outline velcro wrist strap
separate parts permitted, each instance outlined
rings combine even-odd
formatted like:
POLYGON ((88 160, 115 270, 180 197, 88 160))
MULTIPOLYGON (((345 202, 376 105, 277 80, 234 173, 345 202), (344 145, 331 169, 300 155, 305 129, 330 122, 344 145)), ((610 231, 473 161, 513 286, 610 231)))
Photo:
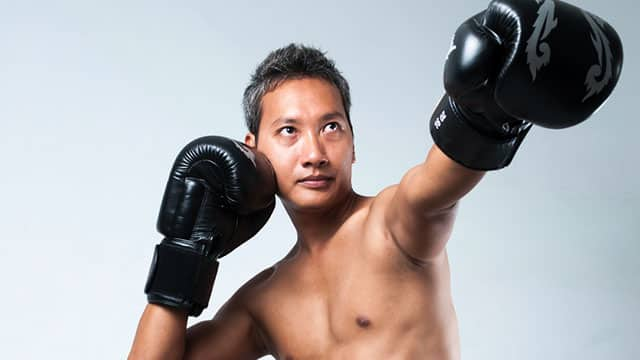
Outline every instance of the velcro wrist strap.
POLYGON ((187 310, 191 316, 198 316, 208 304, 217 272, 218 264, 216 260, 203 255, 190 248, 164 241, 155 247, 154 255, 145 289, 149 302, 187 310))
POLYGON ((500 139, 486 135, 470 125, 463 115, 456 108, 451 98, 445 94, 435 109, 430 122, 430 132, 434 141, 446 155, 458 163, 470 169, 483 171, 500 169, 509 165, 527 133, 532 128, 530 124, 516 135, 505 139, 500 139))

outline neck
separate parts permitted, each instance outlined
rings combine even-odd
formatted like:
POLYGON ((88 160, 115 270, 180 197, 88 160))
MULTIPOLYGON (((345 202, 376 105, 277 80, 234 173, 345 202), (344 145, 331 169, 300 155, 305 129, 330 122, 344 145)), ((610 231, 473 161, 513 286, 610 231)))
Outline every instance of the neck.
POLYGON ((313 252, 320 250, 326 246, 333 237, 336 232, 357 208, 357 202, 363 198, 352 190, 341 201, 332 206, 325 209, 317 210, 294 209, 285 205, 285 208, 290 217, 297 232, 297 242, 296 246, 299 250, 313 252))

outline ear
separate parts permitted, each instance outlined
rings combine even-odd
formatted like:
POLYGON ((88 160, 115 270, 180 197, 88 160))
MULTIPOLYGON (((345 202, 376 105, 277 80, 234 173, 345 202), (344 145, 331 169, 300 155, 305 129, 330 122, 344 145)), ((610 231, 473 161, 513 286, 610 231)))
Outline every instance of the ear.
POLYGON ((355 146, 355 144, 352 149, 352 164, 356 162, 355 146))
POLYGON ((253 148, 256 146, 255 141, 255 135, 252 133, 250 132, 245 135, 244 143, 246 145, 252 148, 253 148))

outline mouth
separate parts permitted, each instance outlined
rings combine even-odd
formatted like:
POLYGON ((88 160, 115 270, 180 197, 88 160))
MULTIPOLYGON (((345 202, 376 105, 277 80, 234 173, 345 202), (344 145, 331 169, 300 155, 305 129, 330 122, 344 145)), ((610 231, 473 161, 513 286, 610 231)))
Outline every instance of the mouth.
POLYGON ((316 176, 308 176, 298 181, 298 183, 308 188, 312 188, 314 189, 326 187, 330 184, 330 182, 334 180, 334 178, 326 176, 320 175, 316 176))

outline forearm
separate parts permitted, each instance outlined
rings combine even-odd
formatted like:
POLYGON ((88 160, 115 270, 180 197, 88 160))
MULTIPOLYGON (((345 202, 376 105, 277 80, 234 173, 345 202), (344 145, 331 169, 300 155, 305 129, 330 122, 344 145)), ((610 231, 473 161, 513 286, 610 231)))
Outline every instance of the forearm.
POLYGON ((474 170, 465 167, 452 160, 448 157, 434 144, 430 150, 424 163, 414 168, 415 177, 422 185, 412 187, 417 193, 413 195, 415 203, 423 207, 423 211, 436 212, 451 208, 455 204, 478 184, 486 172, 474 170))
POLYGON ((185 348, 185 339, 187 320, 187 315, 185 311, 170 308, 152 304, 148 304, 145 309, 139 322, 132 348, 128 358, 131 359, 182 359, 185 348))

